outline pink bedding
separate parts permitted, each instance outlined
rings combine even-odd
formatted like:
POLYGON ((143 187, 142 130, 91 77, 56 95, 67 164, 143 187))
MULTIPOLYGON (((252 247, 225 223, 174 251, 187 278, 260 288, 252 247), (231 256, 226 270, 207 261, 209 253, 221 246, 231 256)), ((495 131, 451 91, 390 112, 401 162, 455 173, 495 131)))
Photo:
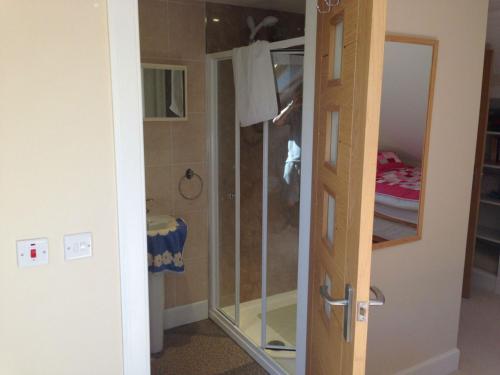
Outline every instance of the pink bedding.
POLYGON ((402 167, 400 166, 394 169, 377 170, 376 185, 376 193, 395 197, 401 199, 418 201, 420 197, 421 175, 421 170, 418 168, 405 165, 402 167))
POLYGON ((376 188, 376 193, 394 197, 401 199, 413 201, 419 201, 421 181, 421 172, 420 168, 410 166, 403 163, 395 153, 384 151, 378 153, 376 188))

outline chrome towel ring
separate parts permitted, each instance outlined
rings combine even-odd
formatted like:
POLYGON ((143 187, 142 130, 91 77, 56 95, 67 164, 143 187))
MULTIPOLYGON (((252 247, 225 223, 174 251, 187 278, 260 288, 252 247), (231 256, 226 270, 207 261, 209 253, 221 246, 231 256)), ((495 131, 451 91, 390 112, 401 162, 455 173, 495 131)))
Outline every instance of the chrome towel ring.
POLYGON ((190 168, 189 168, 181 178, 178 185, 178 190, 181 196, 185 199, 190 200, 194 200, 198 198, 202 194, 203 190, 203 180, 195 171, 190 168), (184 183, 185 183, 192 180, 194 178, 199 181, 200 186, 199 190, 196 194, 192 195, 188 195, 183 191, 183 187, 184 183))

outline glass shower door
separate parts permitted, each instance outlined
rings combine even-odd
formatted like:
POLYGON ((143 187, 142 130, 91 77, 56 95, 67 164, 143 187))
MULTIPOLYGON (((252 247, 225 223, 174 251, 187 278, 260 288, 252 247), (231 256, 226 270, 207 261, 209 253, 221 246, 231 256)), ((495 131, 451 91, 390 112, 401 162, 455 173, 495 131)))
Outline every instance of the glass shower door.
POLYGON ((236 130, 235 123, 233 70, 231 60, 222 60, 217 63, 217 136, 217 168, 218 174, 217 203, 217 232, 218 244, 217 275, 218 291, 216 305, 218 309, 234 322, 238 321, 237 306, 239 301, 236 281, 238 277, 237 262, 237 247, 236 208, 236 171, 237 155, 235 145, 236 130))
POLYGON ((235 98, 232 62, 229 56, 217 61, 212 72, 216 86, 216 102, 212 104, 216 107, 216 150, 217 157, 215 170, 217 209, 214 219, 217 227, 215 278, 216 282, 215 307, 222 313, 249 339, 264 350, 286 370, 292 372, 295 364, 299 223, 301 154, 303 62, 303 47, 272 52, 272 56, 280 114, 273 120, 241 128, 235 118, 235 98))
POLYGON ((263 344, 265 348, 272 350, 272 356, 286 368, 286 361, 294 358, 296 339, 298 255, 300 186, 302 114, 303 50, 299 49, 272 52, 272 56, 279 104, 279 116, 269 123, 266 133, 267 143, 267 163, 264 167, 267 171, 267 241, 265 269, 266 275, 265 304, 263 324, 263 344))

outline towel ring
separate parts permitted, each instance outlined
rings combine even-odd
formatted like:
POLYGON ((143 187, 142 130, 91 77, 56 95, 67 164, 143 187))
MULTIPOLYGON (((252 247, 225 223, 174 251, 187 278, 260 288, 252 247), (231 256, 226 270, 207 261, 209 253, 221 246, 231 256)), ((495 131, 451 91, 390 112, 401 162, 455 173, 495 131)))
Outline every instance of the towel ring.
POLYGON ((203 190, 203 179, 195 172, 190 168, 189 167, 179 181, 178 188, 180 195, 184 198, 188 200, 194 200, 198 198, 202 194, 203 190), (200 183, 200 187, 199 192, 194 195, 190 196, 185 194, 182 187, 184 182, 189 181, 193 179, 194 176, 200 183))

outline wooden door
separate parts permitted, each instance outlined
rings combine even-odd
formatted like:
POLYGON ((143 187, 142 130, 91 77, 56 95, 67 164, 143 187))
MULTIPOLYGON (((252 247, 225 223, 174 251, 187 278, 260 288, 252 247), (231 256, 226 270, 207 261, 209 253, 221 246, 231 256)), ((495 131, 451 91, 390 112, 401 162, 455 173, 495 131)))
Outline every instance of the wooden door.
POLYGON ((370 294, 370 276, 377 146, 378 139, 386 16, 386 0, 342 0, 328 9, 323 0, 317 2, 322 13, 318 14, 314 146, 313 195, 307 354, 308 358, 307 373, 311 375, 364 374, 367 332, 368 303, 370 294), (330 306, 320 294, 321 286, 330 298, 342 300, 351 292, 352 298, 351 309, 344 306, 330 306))
POLYGON ((470 208, 468 232, 466 247, 466 254, 464 268, 464 275, 463 282, 462 295, 465 299, 470 297, 472 269, 473 267, 476 242, 476 235, 479 215, 479 211, 481 188, 481 182, 483 174, 486 136, 487 132, 489 107, 489 99, 491 74, 493 59, 493 50, 487 49, 485 52, 480 109, 478 129, 476 145, 476 152, 473 179, 470 208))

